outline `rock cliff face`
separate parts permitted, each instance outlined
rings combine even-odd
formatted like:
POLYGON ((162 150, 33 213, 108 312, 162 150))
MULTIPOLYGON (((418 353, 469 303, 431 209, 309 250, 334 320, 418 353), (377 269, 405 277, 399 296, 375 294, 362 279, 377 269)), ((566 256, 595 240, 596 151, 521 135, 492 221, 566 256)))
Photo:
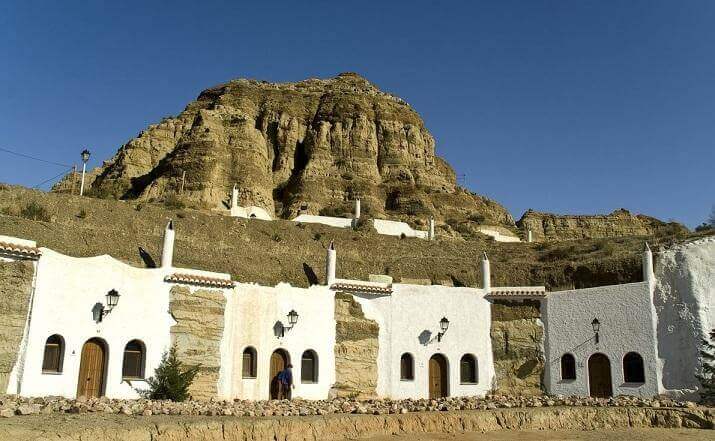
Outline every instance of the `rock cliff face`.
POLYGON ((0 262, 0 310, 2 314, 2 321, 0 325, 0 393, 4 393, 7 389, 10 374, 17 361, 18 350, 22 339, 29 306, 29 300, 32 289, 32 281, 34 273, 34 268, 31 262, 26 261, 12 262, 0 262))
MULTIPOLYGON (((300 214, 338 214, 350 212, 351 200, 359 195, 365 215, 418 220, 434 215, 439 220, 478 217, 487 223, 513 225, 511 214, 497 203, 459 188, 455 181, 455 173, 445 161, 435 155, 435 142, 418 114, 400 98, 383 92, 357 74, 345 73, 328 80, 311 79, 295 83, 275 84, 252 80, 238 79, 206 90, 179 115, 153 125, 121 147, 115 157, 105 163, 92 183, 90 191, 106 196, 129 199, 163 199, 182 190, 181 197, 209 208, 221 207, 235 182, 239 185, 241 205, 256 205, 285 218, 300 214)), ((56 187, 67 189, 66 181, 56 187)))
POLYGON ((599 238, 633 236, 648 236, 660 233, 683 231, 687 231, 682 225, 674 223, 666 223, 654 218, 643 215, 634 215, 623 208, 606 215, 594 215, 590 216, 578 215, 559 215, 528 210, 517 223, 518 227, 524 231, 531 230, 534 240, 538 241, 547 240, 566 240, 590 238, 599 238))

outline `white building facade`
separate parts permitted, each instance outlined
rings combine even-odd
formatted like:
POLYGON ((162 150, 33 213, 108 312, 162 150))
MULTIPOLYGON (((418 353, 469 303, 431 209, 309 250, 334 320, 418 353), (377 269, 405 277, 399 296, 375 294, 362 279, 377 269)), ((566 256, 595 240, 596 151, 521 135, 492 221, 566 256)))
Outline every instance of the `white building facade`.
MULTIPOLYGON (((378 324, 375 396, 402 398, 484 395, 497 386, 491 336, 492 297, 517 292, 540 299, 544 334, 544 391, 552 394, 610 396, 622 394, 650 396, 669 391, 662 384, 672 382, 672 375, 663 372, 659 346, 663 339, 654 294, 657 283, 650 249, 644 253, 644 282, 547 293, 541 287, 491 288, 489 263, 485 255, 481 264, 484 277, 482 288, 391 283, 390 277, 376 276, 367 281, 338 279, 335 273, 337 254, 332 243, 327 252, 327 284, 301 288, 282 283, 272 287, 232 281, 230 275, 174 267, 172 262, 174 235, 172 223, 167 229, 159 268, 135 268, 106 255, 79 259, 34 246, 32 241, 0 236, 0 256, 4 261, 33 258, 35 274, 24 333, 6 392, 29 396, 58 395, 69 397, 92 395, 125 398, 136 398, 181 330, 184 341, 207 347, 202 338, 213 338, 217 347, 215 377, 209 377, 210 395, 226 399, 236 398, 259 400, 273 398, 276 371, 292 363, 296 398, 325 399, 333 395, 338 376, 336 293, 347 294, 359 305, 366 319, 378 324), (220 305, 212 332, 203 333, 200 325, 202 303, 196 303, 196 324, 175 311, 176 287, 183 287, 186 298, 208 296, 220 305)), ((692 343, 680 349, 668 347, 668 356, 693 353, 692 343)), ((715 241, 704 245, 714 249, 715 241)))

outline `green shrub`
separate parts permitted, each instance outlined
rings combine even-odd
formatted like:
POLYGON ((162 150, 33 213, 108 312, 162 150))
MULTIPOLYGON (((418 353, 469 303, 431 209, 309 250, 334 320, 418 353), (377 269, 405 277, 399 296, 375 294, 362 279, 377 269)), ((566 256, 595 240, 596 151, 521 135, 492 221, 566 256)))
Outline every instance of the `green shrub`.
POLYGON ((85 209, 81 209, 77 216, 79 219, 83 219, 87 217, 87 213, 85 209))
POLYGON ((163 353, 162 359, 153 376, 145 380, 150 388, 146 390, 136 390, 145 398, 155 400, 168 400, 180 402, 189 398, 189 389, 201 365, 192 367, 185 368, 182 362, 178 359, 176 343, 168 351, 163 353))
POLYGON ((24 206, 20 211, 20 216, 27 219, 37 221, 43 221, 48 222, 50 221, 50 217, 46 209, 41 205, 34 201, 33 201, 24 206))
POLYGON ((710 341, 704 340, 702 342, 702 347, 700 351, 700 355, 703 361, 702 374, 697 376, 697 378, 704 388, 700 391, 700 396, 702 401, 709 404, 715 402, 715 345, 711 342, 715 341, 715 328, 710 333, 710 341))

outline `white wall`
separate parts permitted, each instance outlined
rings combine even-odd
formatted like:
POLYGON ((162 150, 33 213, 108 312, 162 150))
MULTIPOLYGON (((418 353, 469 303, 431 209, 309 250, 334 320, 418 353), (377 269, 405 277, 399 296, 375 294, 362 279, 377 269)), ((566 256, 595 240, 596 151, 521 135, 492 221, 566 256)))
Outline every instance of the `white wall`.
POLYGON ((710 330, 715 329, 715 237, 709 237, 689 243, 677 245, 656 255, 655 271, 657 282, 655 288, 654 300, 657 316, 658 351, 661 358, 663 374, 663 386, 669 394, 693 399, 697 398, 696 392, 700 385, 695 375, 699 373, 702 365, 699 348, 703 339, 708 339, 710 330))
POLYGON ((499 230, 495 228, 485 227, 478 227, 479 231, 484 234, 493 237, 495 241, 500 242, 521 242, 521 239, 512 233, 508 233, 499 230))
POLYGON ((272 288, 253 284, 236 284, 227 311, 233 316, 230 346, 233 351, 233 366, 230 396, 236 398, 261 400, 269 398, 270 355, 277 349, 282 348, 289 353, 293 371, 295 388, 292 396, 308 399, 326 399, 330 388, 335 381, 335 366, 334 349, 335 341, 334 294, 324 286, 314 286, 308 289, 299 288, 283 283, 272 288), (301 355, 308 349, 314 350, 318 356, 319 371, 318 382, 314 384, 301 383, 301 355), (257 350, 257 377, 253 379, 242 379, 242 353, 247 346, 251 346, 257 350), (276 337, 273 326, 279 321, 287 325, 286 315, 293 309, 299 314, 299 320, 292 330, 286 330, 284 338, 276 337))
POLYGON ((121 379, 124 346, 132 339, 142 340, 146 347, 146 374, 151 375, 169 344, 169 327, 174 323, 168 312, 168 293, 171 285, 162 281, 167 272, 161 269, 143 269, 131 267, 105 255, 88 258, 72 258, 42 247, 42 256, 38 263, 34 305, 31 314, 27 343, 25 348, 23 368, 12 378, 8 392, 29 396, 46 395, 76 396, 80 358, 83 344, 90 338, 97 337, 105 341, 108 347, 107 374, 105 384, 106 396, 120 398, 137 396, 134 387, 145 388, 145 382, 133 382, 129 385, 121 379), (65 346, 63 369, 61 374, 42 374, 42 364, 46 339, 53 334, 59 334, 64 338, 65 346), (94 322, 92 309, 96 302, 106 303, 105 294, 115 288, 120 294, 119 304, 99 323, 94 322))
POLYGON ((448 359, 450 396, 484 395, 491 387, 494 375, 490 334, 490 303, 484 299, 484 293, 481 289, 448 287, 435 285, 429 286, 394 284, 392 296, 355 296, 356 300, 360 303, 367 318, 377 320, 379 327, 378 383, 377 392, 380 396, 395 398, 428 398, 428 362, 430 357, 438 352, 448 359), (473 354, 478 360, 478 384, 460 384, 459 361, 464 354, 473 354), (413 381, 400 381, 400 356, 406 352, 412 354, 415 364, 413 381), (450 321, 450 327, 440 343, 436 340, 441 317, 447 317, 450 321))
POLYGON ((272 220, 272 218, 268 212, 264 208, 255 206, 251 206, 245 207, 237 206, 230 209, 230 215, 233 217, 250 218, 254 218, 264 220, 272 220))
POLYGON ((309 223, 317 223, 339 228, 352 228, 353 218, 346 218, 325 216, 302 214, 293 219, 294 222, 309 223))
POLYGON ((589 357, 595 353, 603 353, 610 359, 613 395, 653 396, 660 392, 660 377, 658 368, 652 299, 647 282, 635 283, 549 293, 542 307, 542 318, 546 327, 545 351, 546 363, 545 381, 548 393, 555 394, 589 396, 587 365, 589 357), (630 351, 638 352, 643 357, 646 380, 644 384, 623 383, 622 358, 630 351), (577 380, 561 380, 560 358, 566 353, 572 353, 576 360, 577 380), (596 317, 600 322, 600 342, 596 345, 591 322, 596 317))
POLYGON ((373 219, 375 230, 380 234, 395 236, 400 236, 403 234, 407 237, 415 237, 424 239, 428 239, 428 231, 415 230, 406 223, 405 222, 380 219, 373 219))

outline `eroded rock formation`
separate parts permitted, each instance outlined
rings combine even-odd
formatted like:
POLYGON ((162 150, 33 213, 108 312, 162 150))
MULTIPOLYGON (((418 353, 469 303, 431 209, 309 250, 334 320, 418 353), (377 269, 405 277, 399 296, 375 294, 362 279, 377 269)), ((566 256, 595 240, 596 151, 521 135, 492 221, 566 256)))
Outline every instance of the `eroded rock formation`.
MULTIPOLYGON (((439 220, 459 220, 478 217, 486 223, 513 225, 513 219, 506 209, 492 201, 459 188, 456 184, 454 171, 445 161, 435 155, 435 141, 418 114, 400 98, 383 92, 357 74, 345 73, 331 79, 309 79, 301 82, 276 84, 252 80, 238 79, 206 90, 179 115, 152 125, 120 148, 115 157, 105 163, 96 178, 90 175, 91 191, 104 196, 161 200, 182 190, 181 197, 208 208, 221 207, 235 182, 239 185, 241 205, 256 205, 287 219, 300 213, 317 214, 340 214, 350 212, 352 198, 362 197, 363 214, 425 221, 431 214, 439 220)), ((66 190, 68 182, 62 182, 56 188, 66 190)))
POLYGON ((2 320, 0 324, 0 391, 6 391, 10 374, 17 361, 18 351, 24 332, 32 286, 34 271, 32 263, 27 261, 11 262, 0 262, 0 310, 2 314, 2 320))
POLYGON ((199 371, 189 389, 190 394, 194 399, 207 400, 217 395, 220 365, 220 342, 223 334, 224 324, 225 297, 221 291, 199 289, 192 291, 187 287, 174 286, 170 292, 170 313, 177 322, 170 330, 172 341, 177 347, 180 360, 188 366, 195 366, 200 365, 199 371))
POLYGON ((675 223, 665 223, 655 218, 643 215, 634 215, 624 209, 618 209, 607 215, 560 215, 527 210, 516 225, 525 232, 531 230, 534 240, 538 241, 547 240, 566 240, 590 238, 599 238, 633 236, 650 236, 655 234, 682 231, 687 231, 682 225, 675 223))

